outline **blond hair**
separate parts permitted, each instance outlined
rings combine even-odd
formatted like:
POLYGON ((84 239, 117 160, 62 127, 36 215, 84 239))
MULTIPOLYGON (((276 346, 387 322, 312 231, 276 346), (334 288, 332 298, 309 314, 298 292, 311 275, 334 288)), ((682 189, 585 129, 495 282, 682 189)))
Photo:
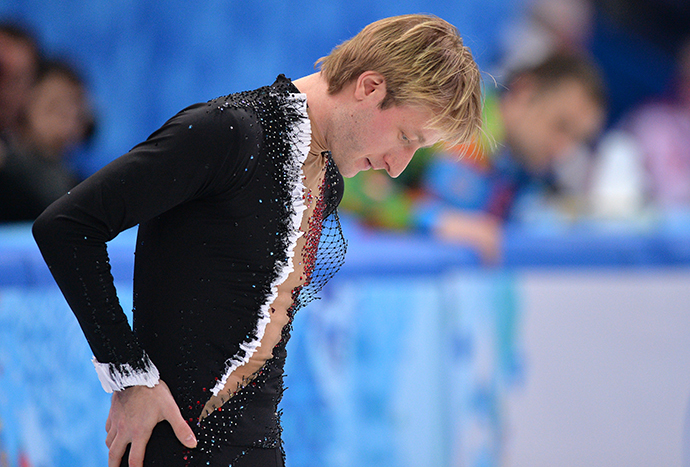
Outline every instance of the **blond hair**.
POLYGON ((386 81, 387 93, 381 104, 382 109, 397 105, 419 106, 432 111, 435 116, 429 123, 429 127, 440 132, 446 142, 453 144, 465 143, 474 139, 481 129, 481 75, 469 49, 465 46, 455 27, 437 16, 416 14, 392 17, 377 21, 367 26, 357 35, 334 48, 328 56, 320 58, 316 63, 328 84, 328 93, 335 94, 366 70, 380 73, 386 81))

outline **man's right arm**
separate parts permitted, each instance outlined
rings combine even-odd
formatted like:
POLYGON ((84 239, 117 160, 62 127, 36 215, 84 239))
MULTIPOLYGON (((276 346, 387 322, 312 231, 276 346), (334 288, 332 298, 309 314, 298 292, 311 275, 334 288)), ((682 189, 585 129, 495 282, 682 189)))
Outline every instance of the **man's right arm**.
POLYGON ((167 387, 159 378, 158 371, 136 338, 119 303, 110 267, 106 243, 122 231, 156 216, 184 202, 206 196, 214 190, 226 189, 238 172, 239 145, 244 139, 227 128, 243 128, 239 123, 220 125, 216 118, 232 118, 228 112, 215 114, 203 103, 177 115, 146 141, 99 171, 50 206, 34 223, 33 232, 37 243, 57 283, 78 320, 92 350, 99 378, 107 391, 114 392, 108 424, 108 441, 111 445, 109 466, 117 466, 127 444, 132 443, 133 465, 138 465, 153 427, 161 420, 169 420, 181 442, 190 447, 194 445, 192 431, 183 419, 167 387))
POLYGON ((97 172, 54 203, 35 221, 33 228, 34 237, 52 274, 79 322, 95 357, 95 365, 104 388, 109 392, 136 385, 154 386, 158 379, 158 372, 133 333, 119 302, 111 273, 106 243, 122 231, 154 217, 180 204, 206 196, 213 191, 226 187, 236 171, 237 157, 231 159, 229 155, 238 153, 238 141, 244 140, 227 130, 228 112, 214 112, 205 104, 198 104, 178 114, 141 144, 97 172))

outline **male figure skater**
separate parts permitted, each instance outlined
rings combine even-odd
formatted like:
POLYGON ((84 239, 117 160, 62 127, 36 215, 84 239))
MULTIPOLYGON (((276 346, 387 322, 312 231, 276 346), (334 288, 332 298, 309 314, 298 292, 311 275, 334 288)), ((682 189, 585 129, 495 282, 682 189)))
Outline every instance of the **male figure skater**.
POLYGON ((402 172, 417 148, 445 139, 455 143, 468 140, 481 126, 480 76, 473 58, 452 25, 434 16, 408 15, 376 21, 320 61, 321 71, 293 82, 281 75, 272 86, 220 98, 185 109, 131 151, 102 169, 48 208, 34 224, 34 235, 49 267, 81 325, 94 354, 94 365, 105 389, 114 393, 106 426, 110 465, 280 466, 284 465, 277 406, 281 396, 285 348, 294 314, 320 287, 341 263, 345 248, 335 210, 342 194, 342 179, 371 168, 386 170, 393 178, 402 172), (118 302, 109 269, 105 242, 121 231, 139 223, 134 278, 134 331, 130 328, 118 302))

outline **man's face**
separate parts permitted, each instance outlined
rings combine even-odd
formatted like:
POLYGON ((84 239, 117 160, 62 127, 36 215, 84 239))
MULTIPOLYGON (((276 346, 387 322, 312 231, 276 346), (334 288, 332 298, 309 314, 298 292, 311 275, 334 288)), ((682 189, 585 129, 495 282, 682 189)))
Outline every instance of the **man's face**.
POLYGON ((333 158, 341 174, 345 177, 352 177, 361 171, 372 169, 383 169, 392 177, 398 177, 410 161, 416 150, 424 146, 429 146, 436 143, 440 137, 439 133, 426 127, 432 116, 431 112, 418 107, 406 106, 393 106, 381 111, 379 104, 385 94, 385 88, 383 92, 376 91, 342 110, 337 113, 328 132, 327 142, 333 158))
POLYGON ((510 115, 506 115, 505 126, 507 142, 534 173, 541 173, 547 171, 555 160, 570 153, 578 146, 592 140, 601 129, 604 119, 604 111, 589 95, 582 84, 574 80, 568 80, 547 91, 541 93, 530 87, 518 91, 521 95, 515 96, 511 105, 510 115))
POLYGON ((64 156, 64 151, 84 138, 89 121, 87 105, 81 87, 58 73, 51 73, 35 86, 30 95, 27 106, 27 123, 31 136, 42 150, 44 156, 58 158, 64 156))
POLYGON ((0 34, 0 129, 14 124, 19 113, 26 100, 33 81, 36 65, 32 48, 28 44, 0 34))

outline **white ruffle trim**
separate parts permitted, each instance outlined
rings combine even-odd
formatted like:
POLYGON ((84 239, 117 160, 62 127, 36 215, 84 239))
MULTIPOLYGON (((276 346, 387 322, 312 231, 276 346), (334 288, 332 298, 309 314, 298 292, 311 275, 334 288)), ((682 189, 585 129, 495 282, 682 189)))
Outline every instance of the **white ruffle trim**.
POLYGON ((103 363, 99 362, 94 356, 92 360, 98 376, 103 388, 107 393, 111 393, 115 391, 120 391, 130 386, 143 385, 150 387, 157 385, 160 379, 159 371, 150 359, 147 354, 144 354, 144 370, 135 369, 129 364, 103 363))
POLYGON ((292 133, 288 137, 291 141, 291 153, 288 158, 285 168, 285 172, 293 176, 294 185, 291 189, 293 211, 290 220, 287 255, 287 261, 279 266, 278 274, 275 280, 271 285, 271 292, 260 310, 255 334, 256 338, 250 341, 243 342, 240 347, 244 352, 243 357, 235 356, 227 360, 225 372, 212 389, 214 397, 224 388, 228 378, 235 370, 249 361, 251 357, 259 347, 267 326, 270 321, 270 306, 277 297, 279 284, 283 283, 294 269, 293 259, 297 240, 303 233, 300 229, 304 211, 307 209, 303 196, 306 189, 302 180, 302 167, 310 150, 311 140, 311 126, 307 111, 306 94, 292 94, 288 99, 287 105, 292 107, 302 115, 302 119, 294 125, 292 133))

